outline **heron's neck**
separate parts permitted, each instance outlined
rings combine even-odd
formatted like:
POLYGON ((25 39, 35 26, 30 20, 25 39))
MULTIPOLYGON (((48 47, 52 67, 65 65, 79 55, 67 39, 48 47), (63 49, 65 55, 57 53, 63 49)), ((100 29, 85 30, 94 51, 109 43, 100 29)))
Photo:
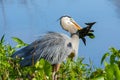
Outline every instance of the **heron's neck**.
POLYGON ((71 38, 73 47, 73 50, 76 50, 74 51, 76 56, 78 53, 79 42, 79 38, 78 34, 74 33, 75 34, 71 34, 71 38))

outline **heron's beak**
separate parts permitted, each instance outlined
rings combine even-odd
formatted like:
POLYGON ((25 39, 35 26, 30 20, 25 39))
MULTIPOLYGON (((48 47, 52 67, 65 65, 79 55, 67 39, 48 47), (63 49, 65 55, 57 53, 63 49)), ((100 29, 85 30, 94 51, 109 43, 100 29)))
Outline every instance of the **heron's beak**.
POLYGON ((81 30, 82 28, 82 27, 78 25, 75 21, 72 21, 72 22, 75 26, 76 29, 81 30))

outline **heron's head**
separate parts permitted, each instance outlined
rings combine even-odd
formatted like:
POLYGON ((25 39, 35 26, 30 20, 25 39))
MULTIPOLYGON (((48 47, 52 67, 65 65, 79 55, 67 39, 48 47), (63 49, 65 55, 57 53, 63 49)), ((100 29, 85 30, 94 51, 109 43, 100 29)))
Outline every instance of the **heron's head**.
POLYGON ((62 16, 60 19, 60 23, 63 29, 71 33, 76 33, 77 31, 83 29, 69 16, 62 16))

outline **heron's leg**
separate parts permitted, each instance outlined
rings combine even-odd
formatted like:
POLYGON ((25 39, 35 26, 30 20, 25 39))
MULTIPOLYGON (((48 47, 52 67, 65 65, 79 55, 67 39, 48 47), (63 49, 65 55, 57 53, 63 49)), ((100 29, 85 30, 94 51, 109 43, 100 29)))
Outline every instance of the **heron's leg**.
POLYGON ((56 73, 59 69, 60 68, 60 64, 55 64, 53 65, 52 66, 52 80, 57 80, 57 74, 56 73))

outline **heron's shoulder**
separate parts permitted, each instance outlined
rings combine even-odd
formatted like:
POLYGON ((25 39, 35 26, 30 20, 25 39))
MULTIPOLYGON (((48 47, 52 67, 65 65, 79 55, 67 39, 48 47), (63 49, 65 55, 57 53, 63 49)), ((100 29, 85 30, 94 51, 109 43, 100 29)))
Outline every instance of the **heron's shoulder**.
POLYGON ((70 39, 70 37, 65 34, 56 32, 48 32, 42 37, 47 37, 51 38, 49 37, 54 38, 59 38, 66 39, 70 39))
POLYGON ((54 45, 58 44, 63 45, 67 42, 71 40, 70 37, 64 34, 56 32, 47 32, 47 33, 43 35, 32 43, 32 44, 36 43, 34 44, 38 43, 41 44, 41 43, 45 45, 51 44, 54 45))

